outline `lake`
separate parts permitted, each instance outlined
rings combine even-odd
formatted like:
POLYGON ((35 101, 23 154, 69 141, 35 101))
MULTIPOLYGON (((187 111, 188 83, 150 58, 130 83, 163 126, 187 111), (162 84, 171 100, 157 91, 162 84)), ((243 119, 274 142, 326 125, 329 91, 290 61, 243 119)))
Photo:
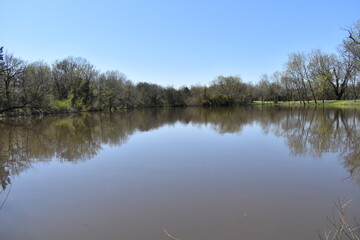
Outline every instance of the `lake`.
POLYGON ((25 118, 13 118, 0 120, 0 179, 2 187, 0 195, 0 240, 62 240, 66 239, 87 240, 153 240, 170 239, 163 231, 183 240, 211 240, 318 239, 318 231, 322 232, 330 226, 326 218, 334 213, 334 202, 352 200, 347 209, 350 220, 360 221, 360 110, 354 109, 264 107, 258 106, 231 108, 180 108, 142 109, 119 113, 83 113, 75 115, 25 118))

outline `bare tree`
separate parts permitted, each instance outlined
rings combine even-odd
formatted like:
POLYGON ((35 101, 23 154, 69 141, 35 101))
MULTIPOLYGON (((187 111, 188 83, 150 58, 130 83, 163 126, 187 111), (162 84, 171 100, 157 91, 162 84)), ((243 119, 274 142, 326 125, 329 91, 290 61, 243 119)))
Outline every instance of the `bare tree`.
POLYGON ((312 66, 314 74, 318 77, 322 77, 325 81, 329 83, 333 92, 335 96, 336 100, 341 100, 345 93, 348 86, 348 82, 355 76, 356 72, 356 67, 354 59, 349 52, 342 50, 340 52, 340 56, 333 54, 326 54, 319 51, 314 54, 312 61, 312 66))
POLYGON ((0 47, 0 78, 3 74, 4 70, 4 60, 3 47, 0 47))
POLYGON ((22 73, 26 63, 22 60, 13 56, 12 54, 5 54, 3 60, 3 72, 1 77, 0 90, 0 113, 16 109, 25 107, 26 103, 20 102, 20 99, 18 98, 19 88, 19 78, 22 73))
POLYGON ((295 86, 291 78, 286 75, 286 72, 283 72, 280 81, 280 85, 281 83, 282 88, 285 92, 284 96, 287 101, 291 101, 294 100, 294 95, 293 93, 295 89, 295 86))
POLYGON ((20 82, 19 86, 20 90, 20 96, 24 102, 28 103, 29 107, 34 108, 32 109, 48 108, 49 100, 49 96, 48 96, 51 92, 53 81, 50 67, 44 62, 35 62, 30 64, 25 67, 23 73, 20 77, 20 82))
POLYGON ((359 68, 360 66, 360 20, 359 20, 351 27, 346 29, 346 30, 348 34, 347 38, 343 41, 343 44, 345 48, 347 51, 352 53, 357 62, 359 68))
POLYGON ((307 89, 307 84, 310 90, 311 94, 311 95, 315 103, 317 103, 317 101, 313 84, 313 79, 311 73, 309 72, 310 56, 303 53, 292 53, 290 54, 289 55, 289 59, 287 65, 287 71, 288 71, 290 75, 292 75, 294 80, 298 82, 297 86, 301 86, 302 93, 303 91, 302 97, 304 101, 307 100, 308 102, 307 89))

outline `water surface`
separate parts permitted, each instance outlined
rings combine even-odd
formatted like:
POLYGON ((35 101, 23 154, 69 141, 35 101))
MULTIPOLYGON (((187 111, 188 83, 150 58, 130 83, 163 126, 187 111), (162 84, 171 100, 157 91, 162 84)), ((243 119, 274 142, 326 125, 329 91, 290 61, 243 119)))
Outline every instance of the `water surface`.
POLYGON ((173 235, 183 240, 272 239, 317 239, 317 231, 322 231, 327 224, 326 217, 332 214, 334 201, 353 199, 349 212, 350 216, 360 216, 360 113, 355 109, 246 107, 234 108, 204 109, 200 108, 135 110, 124 113, 85 113, 77 115, 20 119, 0 120, 0 180, 3 190, 0 194, 0 239, 14 240, 27 239, 31 240, 96 239, 112 240, 169 239, 163 232, 164 228, 173 235))

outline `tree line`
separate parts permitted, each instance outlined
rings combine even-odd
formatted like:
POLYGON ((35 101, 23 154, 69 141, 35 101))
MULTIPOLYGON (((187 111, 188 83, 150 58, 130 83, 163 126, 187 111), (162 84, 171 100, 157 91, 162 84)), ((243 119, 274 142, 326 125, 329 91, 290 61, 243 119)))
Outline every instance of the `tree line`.
POLYGON ((320 100, 326 100, 357 99, 360 93, 359 75, 360 71, 360 20, 347 30, 348 35, 344 40, 337 54, 328 54, 318 50, 314 50, 308 53, 290 53, 284 71, 276 72, 269 76, 264 74, 258 84, 246 83, 238 76, 219 76, 207 86, 203 85, 185 86, 176 89, 172 87, 164 87, 156 84, 143 82, 135 84, 119 71, 99 72, 87 59, 70 57, 56 61, 50 65, 41 61, 28 63, 23 60, 3 51, 3 47, 0 47, 0 113, 10 113, 25 114, 82 111, 99 111, 106 110, 111 111, 122 109, 145 107, 214 106, 224 106, 244 104, 249 104, 256 100, 263 101, 302 101, 304 104, 312 100, 316 103, 320 100))
POLYGON ((282 72, 277 71, 271 75, 264 74, 256 86, 257 94, 258 99, 262 101, 300 101, 305 104, 311 100, 315 102, 329 100, 346 100, 351 99, 355 100, 359 98, 360 89, 360 20, 350 28, 346 29, 348 35, 343 41, 336 54, 328 54, 318 49, 305 53, 289 53, 285 68, 282 72))
POLYGON ((10 112, 25 113, 63 112, 80 111, 93 111, 106 110, 111 111, 122 109, 145 107, 184 106, 217 106, 249 103, 253 100, 248 89, 250 85, 245 83, 238 77, 219 77, 208 87, 202 86, 182 87, 178 89, 171 87, 165 87, 155 84, 143 82, 135 84, 119 71, 108 71, 104 73, 99 72, 90 62, 83 58, 70 57, 56 61, 51 65, 41 61, 28 63, 10 54, 3 54, 3 48, 1 48, 0 103, 0 113, 10 112))

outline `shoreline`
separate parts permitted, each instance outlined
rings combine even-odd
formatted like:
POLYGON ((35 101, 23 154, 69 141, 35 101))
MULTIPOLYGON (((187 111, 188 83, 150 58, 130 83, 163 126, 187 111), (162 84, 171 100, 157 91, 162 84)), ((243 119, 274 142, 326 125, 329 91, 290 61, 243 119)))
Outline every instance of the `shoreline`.
POLYGON ((265 102, 259 101, 255 101, 250 105, 257 106, 300 106, 312 106, 333 107, 341 107, 339 108, 348 107, 360 107, 360 100, 355 100, 357 101, 351 100, 326 100, 323 102, 322 100, 317 102, 317 104, 313 101, 305 102, 305 103, 301 101, 280 101, 276 103, 275 103, 271 101, 263 101, 265 102))
POLYGON ((267 106, 290 107, 319 107, 342 108, 356 108, 360 107, 360 101, 348 100, 326 100, 325 102, 319 101, 316 105, 314 101, 305 102, 305 104, 301 101, 280 101, 276 103, 272 101, 255 101, 249 104, 236 105, 222 106, 203 106, 199 105, 181 106, 167 106, 147 107, 121 108, 110 111, 107 109, 100 110, 98 109, 87 110, 83 110, 57 111, 47 111, 41 112, 41 111, 29 113, 24 113, 24 110, 20 113, 13 112, 11 113, 4 113, 0 114, 0 119, 11 118, 23 118, 41 116, 43 117, 48 116, 73 115, 84 113, 88 113, 99 112, 106 113, 125 112, 134 110, 139 109, 148 109, 183 108, 224 108, 245 106, 249 107, 254 106, 267 106))

